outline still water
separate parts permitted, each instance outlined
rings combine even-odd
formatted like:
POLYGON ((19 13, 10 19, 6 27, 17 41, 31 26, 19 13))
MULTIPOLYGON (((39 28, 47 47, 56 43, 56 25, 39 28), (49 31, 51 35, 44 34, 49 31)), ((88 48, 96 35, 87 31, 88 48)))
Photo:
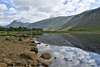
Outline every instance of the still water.
POLYGON ((39 53, 40 55, 45 52, 49 52, 52 56, 53 57, 49 60, 53 62, 50 66, 51 67, 100 67, 100 34, 43 34, 42 36, 41 34, 39 39, 36 40, 43 43, 40 45, 38 45, 39 51, 39 53), (48 46, 45 45, 49 44, 48 45, 48 46), (56 57, 56 59, 53 58, 56 57))

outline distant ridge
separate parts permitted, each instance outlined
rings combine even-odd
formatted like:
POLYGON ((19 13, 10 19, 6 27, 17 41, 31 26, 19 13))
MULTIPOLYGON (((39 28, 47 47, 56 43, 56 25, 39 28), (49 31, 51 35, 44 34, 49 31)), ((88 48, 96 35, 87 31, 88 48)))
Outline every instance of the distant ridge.
POLYGON ((63 25, 73 18, 73 16, 68 16, 66 17, 58 17, 47 19, 41 21, 35 22, 37 23, 32 23, 27 26, 29 28, 33 28, 31 27, 37 28, 41 28, 45 30, 56 30, 60 29, 63 25))
POLYGON ((13 27, 27 27, 27 25, 31 24, 29 23, 25 23, 15 20, 14 21, 10 23, 10 24, 6 26, 6 28, 13 27))
POLYGON ((15 20, 10 24, 5 27, 13 27, 11 26, 16 27, 23 26, 29 28, 40 28, 44 30, 53 31, 57 30, 58 32, 58 30, 62 31, 73 30, 79 31, 82 30, 87 31, 85 30, 89 31, 92 30, 90 31, 95 30, 100 30, 100 8, 95 9, 89 10, 79 14, 71 16, 63 16, 52 18, 46 19, 33 23, 25 23, 19 22, 16 20, 15 20))
POLYGON ((32 23, 27 26, 29 28, 33 28, 31 27, 37 28, 41 28, 45 30, 61 30, 65 31, 70 30, 100 30, 100 8, 96 8, 98 9, 89 10, 77 15, 64 17, 58 17, 47 19, 41 21, 35 22, 37 23, 32 23))

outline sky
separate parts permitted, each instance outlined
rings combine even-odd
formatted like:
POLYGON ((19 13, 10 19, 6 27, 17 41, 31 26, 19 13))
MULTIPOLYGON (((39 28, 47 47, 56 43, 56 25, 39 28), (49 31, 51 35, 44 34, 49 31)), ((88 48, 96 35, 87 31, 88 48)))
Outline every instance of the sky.
POLYGON ((34 22, 49 18, 60 16, 67 16, 74 15, 78 14, 87 10, 95 9, 99 7, 100 7, 100 0, 0 0, 0 26, 4 26, 10 23, 14 20, 18 20, 24 22, 24 23, 27 22, 33 23, 34 22))

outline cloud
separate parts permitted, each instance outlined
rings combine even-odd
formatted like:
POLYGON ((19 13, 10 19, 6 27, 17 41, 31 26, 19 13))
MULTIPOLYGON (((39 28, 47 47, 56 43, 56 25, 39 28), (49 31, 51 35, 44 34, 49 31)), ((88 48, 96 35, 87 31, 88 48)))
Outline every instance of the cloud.
MULTIPOLYGON (((11 17, 10 15, 11 20, 10 18, 9 21, 11 21, 15 19, 19 19, 24 22, 30 22, 30 23, 42 20, 47 18, 61 16, 66 16, 78 14, 82 12, 90 9, 97 8, 98 6, 96 7, 95 5, 99 5, 100 7, 99 2, 100 4, 100 0, 4 0, 6 1, 2 0, 1 0, 2 2, 5 1, 3 2, 7 4, 0 4, 0 10, 2 10, 4 11, 2 12, 0 11, 0 15, 1 13, 3 17, 4 16, 4 18, 7 17, 5 18, 9 18, 9 14, 14 14, 12 18, 11 17), (7 10, 5 13, 4 9, 5 10, 7 10), (8 6, 9 8, 9 9, 7 8, 8 6)), ((3 21, 4 19, 2 17, 2 19, 3 21)))
POLYGON ((48 46, 45 46, 46 44, 44 44, 42 43, 42 44, 37 46, 39 50, 39 53, 38 54, 39 54, 39 57, 42 53, 49 52, 52 55, 52 58, 49 61, 52 61, 53 62, 50 67, 66 67, 67 66, 67 67, 91 67, 94 66, 94 67, 99 67, 99 65, 100 63, 97 63, 100 62, 100 60, 99 57, 98 58, 96 56, 99 56, 99 55, 96 55, 92 53, 92 55, 89 54, 88 52, 86 52, 80 49, 82 49, 74 48, 74 47, 68 47, 68 46, 53 46, 53 45, 48 45, 48 46), (95 58, 93 59, 91 58, 92 56, 95 55, 95 58), (97 60, 98 59, 98 62, 96 62, 97 60), (56 59, 53 58, 56 57, 56 59))
POLYGON ((4 4, 0 4, 0 11, 3 11, 8 9, 6 5, 4 4))
POLYGON ((38 0, 28 0, 30 1, 26 0, 21 1, 23 0, 13 0, 13 4, 18 8, 20 9, 20 15, 18 16, 25 18, 23 20, 27 19, 27 21, 32 22, 38 21, 43 19, 52 17, 61 16, 65 16, 78 14, 84 11, 88 10, 91 5, 91 3, 93 3, 96 1, 94 0, 80 0, 82 1, 78 0, 68 0, 66 4, 64 4, 65 0, 58 0, 60 1, 56 0, 40 0, 42 1, 38 0), (26 16, 27 14, 27 18, 26 16), (28 18, 29 16, 29 20, 28 18))
POLYGON ((11 7, 10 9, 9 7, 8 13, 11 14, 16 14, 17 13, 16 9, 11 7))
POLYGON ((5 26, 9 24, 10 23, 0 21, 0 26, 5 26))

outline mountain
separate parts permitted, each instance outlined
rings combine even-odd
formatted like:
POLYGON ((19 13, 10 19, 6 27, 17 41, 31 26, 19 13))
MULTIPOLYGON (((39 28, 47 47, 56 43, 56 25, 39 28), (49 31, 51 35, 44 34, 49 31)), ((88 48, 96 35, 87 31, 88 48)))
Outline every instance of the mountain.
POLYGON ((100 30, 100 8, 97 8, 97 9, 86 11, 80 14, 76 15, 68 22, 64 24, 60 30, 69 30, 67 29, 74 30, 100 30))
POLYGON ((6 28, 13 27, 27 27, 27 25, 31 24, 29 23, 25 23, 15 20, 14 21, 10 23, 10 24, 6 26, 6 28))
POLYGON ((45 30, 56 30, 60 29, 63 25, 73 18, 73 16, 68 16, 66 17, 58 17, 47 19, 33 23, 28 25, 27 27, 30 28, 34 28, 32 27, 37 28, 41 28, 45 30))
POLYGON ((65 31, 68 30, 100 30, 100 8, 96 8, 98 9, 95 9, 83 12, 83 13, 77 15, 64 17, 58 17, 47 19, 33 23, 30 24, 26 27, 30 28, 34 28, 32 27, 37 28, 41 28, 45 30, 61 30, 65 31))
POLYGON ((29 28, 42 28, 44 30, 54 31, 55 30, 67 31, 68 30, 100 30, 100 8, 96 8, 98 9, 89 10, 84 12, 77 15, 69 16, 64 16, 52 18, 47 19, 43 20, 33 23, 23 23, 19 21, 15 20, 10 24, 5 27, 17 27, 21 26, 24 27, 22 26, 29 28))

